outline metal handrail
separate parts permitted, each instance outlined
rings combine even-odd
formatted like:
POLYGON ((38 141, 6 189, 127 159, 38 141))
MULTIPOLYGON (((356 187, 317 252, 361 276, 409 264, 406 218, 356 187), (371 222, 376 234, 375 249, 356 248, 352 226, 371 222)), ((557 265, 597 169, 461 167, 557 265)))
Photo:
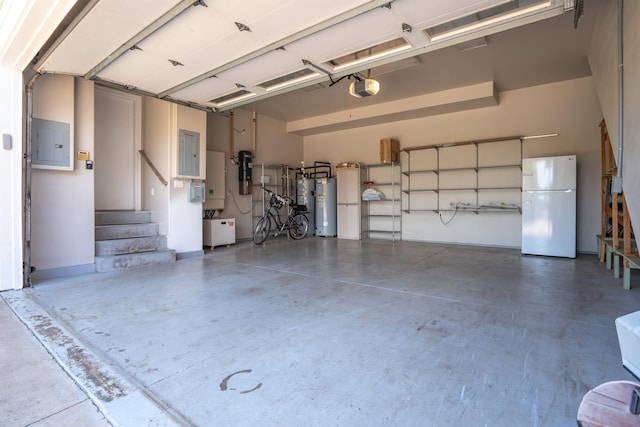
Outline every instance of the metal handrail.
POLYGON ((163 185, 167 186, 168 184, 167 180, 165 180, 157 169, 151 161, 143 150, 139 150, 139 154, 140 153, 142 157, 149 166, 159 180, 163 185))

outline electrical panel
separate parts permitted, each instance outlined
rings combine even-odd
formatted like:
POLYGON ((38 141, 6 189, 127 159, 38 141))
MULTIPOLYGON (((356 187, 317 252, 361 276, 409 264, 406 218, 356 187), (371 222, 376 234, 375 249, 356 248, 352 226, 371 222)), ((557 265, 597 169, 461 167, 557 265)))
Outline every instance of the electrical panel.
POLYGON ((179 131, 178 152, 178 176, 200 176, 200 134, 197 132, 180 129, 179 131))
POLYGON ((32 145, 32 164, 36 167, 40 166, 44 168, 49 167, 57 169, 72 169, 71 154, 70 123, 56 122, 56 121, 33 118, 32 123, 33 136, 32 145))

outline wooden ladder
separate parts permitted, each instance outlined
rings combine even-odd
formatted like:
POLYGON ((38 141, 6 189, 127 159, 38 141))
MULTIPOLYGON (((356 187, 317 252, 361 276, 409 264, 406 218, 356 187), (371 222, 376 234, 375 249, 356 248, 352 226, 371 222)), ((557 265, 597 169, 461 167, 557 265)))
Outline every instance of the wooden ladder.
POLYGON ((601 233, 599 237, 599 254, 601 262, 607 261, 607 268, 613 268, 615 277, 620 278, 620 262, 621 258, 624 271, 623 281, 625 289, 630 289, 630 269, 640 269, 640 257, 624 194, 624 192, 619 194, 611 192, 612 182, 617 173, 617 168, 606 124, 604 120, 600 123, 601 133, 601 155, 602 169, 601 192, 601 233))

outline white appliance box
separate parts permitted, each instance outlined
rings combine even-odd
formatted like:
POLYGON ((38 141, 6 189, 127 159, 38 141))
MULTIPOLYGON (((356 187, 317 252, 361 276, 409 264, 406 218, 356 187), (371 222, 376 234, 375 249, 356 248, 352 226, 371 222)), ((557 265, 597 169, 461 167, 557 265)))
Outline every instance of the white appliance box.
POLYGON ((640 310, 623 316, 616 319, 615 322, 618 338, 622 359, 623 366, 631 372, 636 378, 640 379, 640 310))
POLYGON ((235 244, 236 240, 235 233, 235 218, 229 218, 227 219, 221 219, 203 220, 203 245, 213 247, 223 245, 235 244))

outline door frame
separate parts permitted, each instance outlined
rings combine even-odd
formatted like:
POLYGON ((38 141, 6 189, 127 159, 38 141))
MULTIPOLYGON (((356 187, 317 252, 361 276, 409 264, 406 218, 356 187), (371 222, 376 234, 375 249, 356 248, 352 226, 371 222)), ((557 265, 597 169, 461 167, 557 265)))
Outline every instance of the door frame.
MULTIPOLYGON (((142 168, 139 151, 142 149, 142 96, 136 95, 95 84, 96 103, 98 94, 118 98, 132 103, 134 110, 134 127, 133 162, 133 179, 134 201, 133 199, 134 210, 138 211, 142 209, 142 168)), ((98 120, 97 116, 94 120, 98 120)))

